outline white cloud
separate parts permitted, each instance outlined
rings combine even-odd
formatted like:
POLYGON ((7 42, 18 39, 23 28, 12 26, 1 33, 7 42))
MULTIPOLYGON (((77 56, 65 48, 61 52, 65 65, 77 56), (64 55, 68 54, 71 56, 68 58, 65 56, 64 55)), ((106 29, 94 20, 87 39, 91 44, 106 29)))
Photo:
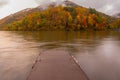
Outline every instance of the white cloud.
MULTIPOLYGON (((0 18, 2 18, 6 16, 19 11, 23 9, 37 6, 37 5, 34 0, 10 0, 8 4, 1 8, 0 9, 0 18)), ((7 1, 9 0, 5 0, 7 1)))
POLYGON ((51 0, 51 2, 56 2, 56 0, 51 0))
MULTIPOLYGON (((51 1, 53 1, 60 2, 65 0, 0 0, 0 6, 1 4, 0 9, 0 14, 1 12, 0 18, 4 17, 10 14, 21 10, 27 8, 32 7, 36 7, 34 6, 45 4, 51 1)), ((107 14, 112 15, 116 13, 119 13, 120 11, 120 0, 69 0, 72 1, 82 6, 95 8, 95 9, 99 11, 107 14)))
POLYGON ((0 7, 1 7, 7 4, 8 2, 8 0, 3 0, 5 1, 1 0, 0 1, 0 7))
POLYGON ((116 13, 120 12, 120 0, 88 0, 90 1, 86 0, 75 0, 73 1, 82 6, 89 7, 87 8, 91 7, 94 8, 99 11, 105 13, 109 15, 112 15, 116 13))

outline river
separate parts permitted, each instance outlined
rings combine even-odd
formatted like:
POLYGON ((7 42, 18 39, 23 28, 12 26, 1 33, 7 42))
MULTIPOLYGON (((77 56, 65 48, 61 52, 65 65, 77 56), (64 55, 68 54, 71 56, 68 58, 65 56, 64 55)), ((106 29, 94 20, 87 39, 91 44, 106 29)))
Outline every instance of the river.
POLYGON ((54 50, 59 49, 64 50, 68 52, 75 57, 79 64, 90 80, 120 80, 120 33, 119 31, 95 31, 97 32, 89 31, 68 32, 60 31, 42 31, 38 32, 34 31, 26 31, 22 32, 18 31, 19 32, 13 31, 0 31, 0 80, 26 80, 31 70, 31 68, 35 61, 38 55, 42 53, 43 51, 54 50))

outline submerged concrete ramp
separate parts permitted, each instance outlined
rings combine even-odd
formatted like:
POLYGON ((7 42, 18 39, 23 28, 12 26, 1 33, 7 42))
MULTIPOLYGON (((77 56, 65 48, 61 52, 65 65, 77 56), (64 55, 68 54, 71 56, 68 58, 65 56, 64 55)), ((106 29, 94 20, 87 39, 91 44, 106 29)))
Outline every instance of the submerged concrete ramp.
POLYGON ((68 53, 64 51, 58 51, 60 50, 56 51, 58 50, 54 51, 47 51, 42 53, 39 57, 39 58, 31 72, 28 78, 28 80, 88 80, 87 76, 85 74, 80 67, 75 61, 69 54, 70 53, 68 53))

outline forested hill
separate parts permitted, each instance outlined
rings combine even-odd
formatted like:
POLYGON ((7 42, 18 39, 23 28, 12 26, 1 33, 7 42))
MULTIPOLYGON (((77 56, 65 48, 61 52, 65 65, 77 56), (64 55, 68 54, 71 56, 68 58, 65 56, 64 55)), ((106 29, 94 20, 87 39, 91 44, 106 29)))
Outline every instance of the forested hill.
POLYGON ((7 17, 1 20, 0 19, 1 30, 18 30, 22 31, 33 30, 37 31, 38 30, 105 30, 109 29, 120 28, 120 20, 115 18, 113 18, 109 16, 102 13, 96 11, 95 9, 82 7, 70 1, 65 1, 61 4, 57 5, 54 3, 49 4, 48 6, 44 8, 39 6, 39 7, 31 9, 26 9, 17 13, 7 17))

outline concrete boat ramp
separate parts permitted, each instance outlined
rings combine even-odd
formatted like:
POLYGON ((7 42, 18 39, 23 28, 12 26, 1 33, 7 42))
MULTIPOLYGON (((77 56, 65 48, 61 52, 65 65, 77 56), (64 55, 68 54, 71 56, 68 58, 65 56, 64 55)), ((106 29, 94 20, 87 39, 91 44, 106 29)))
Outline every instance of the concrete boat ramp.
POLYGON ((80 67, 75 61, 71 55, 67 52, 59 50, 54 51, 50 50, 52 51, 46 51, 42 53, 41 53, 34 66, 27 80, 88 80, 87 76, 85 74, 80 67))

